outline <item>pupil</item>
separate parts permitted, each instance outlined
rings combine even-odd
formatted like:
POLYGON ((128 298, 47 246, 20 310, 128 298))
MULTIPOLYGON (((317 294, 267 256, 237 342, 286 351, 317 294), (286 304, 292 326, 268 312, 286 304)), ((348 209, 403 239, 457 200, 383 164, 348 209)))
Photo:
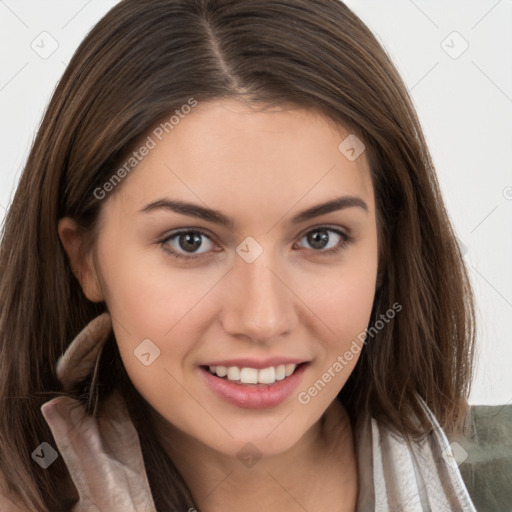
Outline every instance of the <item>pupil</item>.
POLYGON ((308 242, 312 247, 321 249, 322 248, 327 244, 329 238, 326 230, 319 230, 314 232, 313 233, 313 234, 308 235, 308 242))
POLYGON ((194 250, 200 247, 201 243, 201 236, 196 233, 188 233, 180 236, 180 247, 185 250, 194 250), (182 243, 184 239, 187 245, 182 243))

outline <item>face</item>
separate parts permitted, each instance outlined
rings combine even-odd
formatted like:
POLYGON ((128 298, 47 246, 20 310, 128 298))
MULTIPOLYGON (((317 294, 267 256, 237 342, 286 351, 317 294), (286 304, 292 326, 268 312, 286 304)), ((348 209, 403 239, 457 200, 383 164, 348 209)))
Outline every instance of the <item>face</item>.
POLYGON ((156 143, 122 184, 104 200, 101 225, 93 259, 100 290, 113 319, 113 328, 125 368, 137 390, 170 427, 220 452, 234 456, 247 441, 252 443, 265 455, 280 453, 294 445, 315 425, 345 383, 357 361, 358 352, 349 360, 343 356, 368 324, 375 292, 377 265, 377 237, 374 194, 365 152, 355 159, 337 148, 350 132, 313 112, 297 109, 258 111, 232 99, 199 104, 160 140, 153 132, 144 135, 156 143), (315 208, 343 197, 349 197, 331 208, 315 208))

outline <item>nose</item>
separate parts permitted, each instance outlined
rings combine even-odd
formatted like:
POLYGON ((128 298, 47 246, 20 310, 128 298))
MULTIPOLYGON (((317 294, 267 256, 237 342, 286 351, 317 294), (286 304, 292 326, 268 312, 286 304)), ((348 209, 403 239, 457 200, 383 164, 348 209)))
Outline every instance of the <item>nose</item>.
POLYGON ((298 301, 286 272, 281 267, 277 270, 275 260, 267 257, 265 252, 254 262, 248 263, 239 258, 230 273, 225 291, 225 299, 221 317, 224 330, 232 336, 240 338, 244 337, 258 343, 271 344, 282 336, 293 331, 299 319, 296 310, 298 301))

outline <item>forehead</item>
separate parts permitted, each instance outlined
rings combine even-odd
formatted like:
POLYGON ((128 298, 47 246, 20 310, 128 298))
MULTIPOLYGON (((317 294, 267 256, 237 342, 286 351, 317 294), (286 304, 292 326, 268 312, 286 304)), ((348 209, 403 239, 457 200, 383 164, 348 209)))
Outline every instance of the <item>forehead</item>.
POLYGON ((281 210, 298 202, 304 207, 342 195, 356 195, 364 198, 371 212, 374 208, 373 191, 368 163, 364 150, 357 158, 347 151, 357 138, 342 126, 311 110, 288 108, 257 109, 235 100, 218 100, 207 103, 199 103, 185 115, 171 117, 172 113, 160 120, 134 144, 135 151, 145 146, 151 147, 109 202, 119 205, 126 210, 138 210, 151 201, 166 197, 180 197, 202 202, 213 208, 224 209, 229 206, 253 214, 264 206, 276 215, 282 214, 281 210))

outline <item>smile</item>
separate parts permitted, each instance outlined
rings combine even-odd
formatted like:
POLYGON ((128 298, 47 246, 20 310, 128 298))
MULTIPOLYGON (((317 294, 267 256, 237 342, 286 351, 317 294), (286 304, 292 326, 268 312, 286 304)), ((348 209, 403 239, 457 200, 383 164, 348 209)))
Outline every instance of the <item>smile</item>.
POLYGON ((233 405, 244 408, 268 408, 277 406, 289 398, 299 385, 309 362, 297 364, 290 364, 266 367, 257 369, 249 367, 225 366, 200 366, 199 370, 206 382, 207 387, 223 399, 233 405))
POLYGON ((273 384, 277 381, 283 380, 293 374, 298 365, 294 364, 282 364, 280 365, 259 369, 248 367, 241 368, 236 366, 209 366, 209 372, 218 377, 243 384, 273 384))

